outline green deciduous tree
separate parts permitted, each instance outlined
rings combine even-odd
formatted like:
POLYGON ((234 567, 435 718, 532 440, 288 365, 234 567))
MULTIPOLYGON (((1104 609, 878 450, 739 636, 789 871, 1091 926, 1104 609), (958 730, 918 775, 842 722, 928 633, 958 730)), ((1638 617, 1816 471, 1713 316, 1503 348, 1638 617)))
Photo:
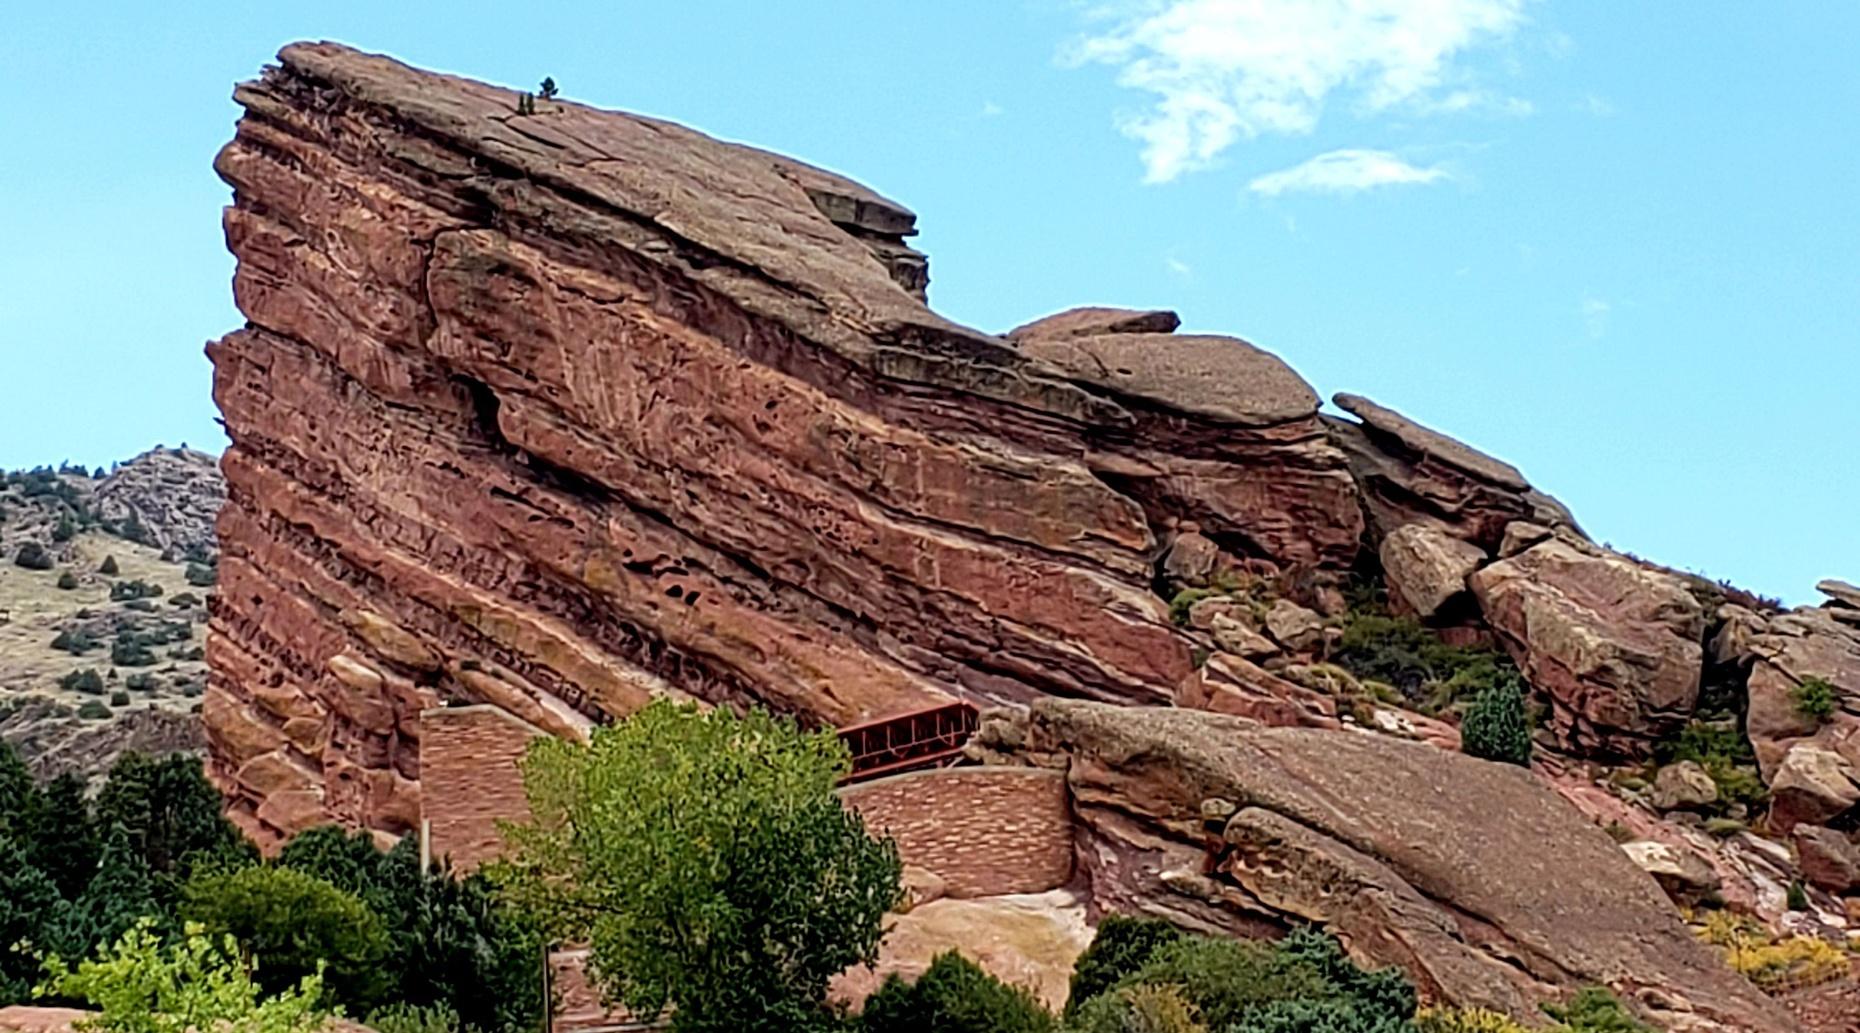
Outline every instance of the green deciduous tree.
POLYGON ((1029 991, 1003 983, 952 949, 936 956, 926 971, 914 982, 907 982, 894 973, 867 999, 858 1025, 862 1033, 1053 1033, 1058 1024, 1029 991))
POLYGON ((109 1033, 306 1033, 320 1027, 326 1015, 318 1005, 322 987, 316 975, 283 992, 267 997, 253 979, 230 938, 215 942, 193 927, 177 942, 166 946, 159 932, 145 923, 129 930, 109 949, 73 968, 58 958, 48 960, 43 989, 50 994, 87 1001, 99 1011, 88 1028, 109 1033))
POLYGON ((550 933, 591 943, 591 971, 602 986, 637 1012, 658 1014, 669 1004, 680 1032, 809 1030, 827 1020, 828 979, 851 965, 875 961, 883 913, 899 900, 900 865, 894 843, 874 840, 834 795, 835 782, 850 764, 844 748, 830 730, 811 734, 758 710, 744 717, 659 701, 614 726, 596 729, 588 746, 548 738, 534 744, 523 768, 533 822, 506 830, 514 853, 496 869, 512 900, 545 920, 550 933))
POLYGON ((381 919, 355 896, 313 876, 298 871, 266 865, 194 877, 184 889, 179 915, 214 936, 231 936, 255 963, 254 979, 268 993, 280 993, 321 970, 327 995, 335 1002, 360 1012, 382 1003, 390 981, 382 965, 388 953, 388 935, 381 919))

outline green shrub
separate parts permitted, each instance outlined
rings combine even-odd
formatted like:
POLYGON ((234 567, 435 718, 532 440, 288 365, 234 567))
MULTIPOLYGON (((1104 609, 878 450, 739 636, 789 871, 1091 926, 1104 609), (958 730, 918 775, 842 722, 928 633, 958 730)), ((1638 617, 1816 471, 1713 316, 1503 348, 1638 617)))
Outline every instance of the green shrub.
POLYGON ((1510 658, 1492 650, 1451 646, 1413 618, 1392 616, 1372 608, 1353 610, 1346 620, 1332 661, 1360 680, 1378 682, 1394 687, 1408 704, 1429 713, 1445 710, 1456 701, 1474 697, 1489 687, 1521 680, 1510 658))
POLYGON ((77 589, 80 583, 76 573, 69 571, 65 571, 60 574, 55 585, 58 589, 67 591, 77 589))
POLYGON ((1523 766, 1529 766, 1532 745, 1521 687, 1510 680, 1481 690, 1466 713, 1461 725, 1462 751, 1470 756, 1523 766))
POLYGON ((180 941, 164 945, 164 937, 148 922, 131 929, 100 957, 79 963, 75 969, 56 957, 46 962, 46 991, 92 1004, 99 1013, 84 1028, 102 1033, 192 1033, 199 1030, 223 1030, 241 1033, 309 1033, 323 1024, 325 1014, 317 1007, 322 988, 316 975, 267 998, 243 963, 234 943, 213 941, 191 928, 180 941))
POLYGON ((87 668, 71 672, 60 679, 59 684, 61 689, 93 695, 102 695, 105 688, 103 678, 95 669, 87 668))
POLYGON ((154 691, 158 686, 158 682, 154 674, 147 672, 139 672, 129 675, 125 681, 125 686, 128 690, 144 692, 154 691))
POLYGON ((231 936, 256 962, 255 980, 268 992, 277 993, 320 971, 333 1001, 358 1010, 380 1003, 387 979, 381 965, 388 952, 388 934, 380 919, 357 898, 322 880, 287 868, 257 865, 229 873, 195 876, 184 888, 180 914, 187 920, 200 923, 209 934, 231 936))
POLYGON ((51 648, 74 655, 80 655, 97 647, 97 642, 89 633, 80 628, 64 628, 51 642, 51 648))
POLYGON ((110 699, 110 705, 117 708, 128 706, 131 701, 128 691, 118 690, 111 694, 110 699))
POLYGON ((139 579, 114 582, 111 587, 110 596, 111 601, 130 601, 147 598, 158 598, 164 593, 160 585, 139 579))
POLYGON ((1334 938, 1309 929, 1299 929, 1276 944, 1186 936, 1161 947, 1141 969, 1124 979, 1119 988, 1144 984, 1178 986, 1209 1029, 1235 1033, 1302 1033, 1307 1030, 1337 1033, 1408 1033, 1417 1000, 1413 989, 1395 968, 1366 972, 1350 962, 1334 938))
POLYGON ((199 563, 189 563, 185 569, 184 576, 188 584, 198 587, 211 587, 217 582, 217 571, 215 567, 199 563))
POLYGON ((170 604, 179 608, 192 608, 200 605, 200 598, 193 593, 184 591, 176 594, 169 599, 170 604))
POLYGON ((1415 1024, 1416 1033, 1531 1033, 1526 1027, 1503 1013, 1481 1008, 1457 1009, 1426 1008, 1417 1014, 1415 1024))
POLYGON ((1662 764, 1691 760, 1703 767, 1717 786, 1720 799, 1718 806, 1723 808, 1735 803, 1750 808, 1760 807, 1767 799, 1767 789, 1756 768, 1754 751, 1745 736, 1734 723, 1695 721, 1689 723, 1671 740, 1656 745, 1656 756, 1662 764))
POLYGON ((1791 690, 1792 699, 1797 713, 1818 723, 1823 723, 1832 715, 1837 705, 1837 698, 1834 687, 1830 682, 1819 677, 1810 676, 1805 678, 1791 690))
POLYGON ((465 1029, 457 1013, 445 1005, 438 1005, 423 1007, 399 1003, 374 1010, 367 1015, 367 1026, 377 1033, 462 1033, 465 1029))
POLYGON ((153 665, 158 661, 153 651, 132 637, 118 637, 112 644, 111 663, 120 667, 145 667, 153 665))
POLYGON ((1101 921, 1091 943, 1075 962, 1065 1013, 1070 1018, 1084 1004, 1142 967, 1158 949, 1181 938, 1181 931, 1164 920, 1110 914, 1101 921))
POLYGON ((112 555, 107 555, 98 568, 98 573, 105 576, 113 577, 118 575, 120 571, 116 558, 112 555))
POLYGON ((111 711, 108 705, 98 700, 87 700, 78 707, 77 716, 84 720, 102 720, 111 717, 111 711))
POLYGON ((894 973, 867 999, 860 1020, 861 1033, 1052 1033, 1058 1025, 1028 990, 1003 983, 952 949, 937 956, 919 979, 909 984, 894 973))
POLYGON ((77 524, 68 510, 61 512, 53 530, 51 534, 52 541, 56 543, 69 542, 77 532, 77 524))
POLYGON ((1178 986, 1139 984, 1095 997, 1086 1002, 1066 1027, 1069 1033, 1209 1033, 1208 1028, 1198 1020, 1196 1009, 1184 996, 1178 986))
POLYGON ((29 541, 22 544, 17 551, 14 560, 15 565, 23 569, 43 571, 53 569, 55 564, 53 558, 43 545, 34 541, 29 541))
POLYGON ((1660 1033, 1655 1028, 1638 1021, 1628 1009, 1606 988, 1593 986, 1582 989, 1567 1004, 1560 1006, 1545 1006, 1545 1012, 1565 1026, 1570 1033, 1660 1033))
POLYGON ((1786 906, 1791 911, 1805 911, 1809 909, 1810 904, 1804 883, 1800 880, 1794 880, 1788 886, 1786 896, 1786 906))

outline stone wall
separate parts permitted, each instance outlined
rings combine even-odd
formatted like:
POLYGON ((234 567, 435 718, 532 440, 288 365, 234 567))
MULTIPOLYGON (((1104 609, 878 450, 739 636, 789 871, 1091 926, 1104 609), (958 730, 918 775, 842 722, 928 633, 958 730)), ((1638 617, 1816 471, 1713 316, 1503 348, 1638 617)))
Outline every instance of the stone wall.
POLYGON ((951 898, 1046 892, 1070 881, 1073 867, 1073 839, 1071 815, 1063 772, 1046 769, 986 766, 949 768, 909 773, 845 788, 841 799, 864 816, 871 832, 895 837, 905 863, 930 870, 943 879, 951 898))
POLYGON ((501 846, 497 821, 526 819, 528 811, 518 764, 531 740, 546 733, 493 705, 426 709, 421 715, 422 737, 428 742, 422 758, 423 789, 422 810, 431 857, 466 873, 496 856, 501 846))

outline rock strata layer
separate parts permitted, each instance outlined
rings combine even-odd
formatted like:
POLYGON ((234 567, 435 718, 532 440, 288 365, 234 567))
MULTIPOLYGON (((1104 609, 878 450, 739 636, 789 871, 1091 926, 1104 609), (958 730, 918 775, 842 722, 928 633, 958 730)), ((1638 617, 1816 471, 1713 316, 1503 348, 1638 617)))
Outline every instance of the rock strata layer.
POLYGON ((216 394, 230 437, 219 596, 208 650, 215 674, 203 706, 216 776, 242 825, 267 842, 330 817, 396 835, 417 823, 419 712, 439 701, 494 702, 542 728, 569 734, 666 694, 768 705, 824 723, 848 723, 963 696, 990 702, 1063 695, 1124 702, 1170 701, 1194 678, 1191 645, 1149 587, 1162 529, 1195 520, 1229 552, 1292 568, 1339 572, 1355 557, 1362 517, 1343 457, 1328 441, 1311 389, 1277 359, 1231 338, 1169 338, 1174 316, 1076 317, 1005 340, 951 324, 922 305, 923 257, 904 245, 916 218, 901 206, 832 173, 665 123, 551 100, 520 116, 515 91, 428 73, 331 44, 298 44, 234 96, 246 112, 215 166, 235 192, 224 222, 246 327, 211 345, 216 394))

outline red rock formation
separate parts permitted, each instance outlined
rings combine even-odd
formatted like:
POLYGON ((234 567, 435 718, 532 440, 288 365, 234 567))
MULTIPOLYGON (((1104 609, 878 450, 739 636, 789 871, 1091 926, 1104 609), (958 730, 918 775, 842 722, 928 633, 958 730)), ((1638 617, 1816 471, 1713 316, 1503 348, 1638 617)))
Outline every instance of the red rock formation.
POLYGON ((1283 363, 1238 341, 1114 332, 1166 329, 1153 319, 1095 325, 1063 346, 1035 331, 1018 345, 947 323, 922 306, 923 258, 905 246, 912 214, 842 177, 668 124, 549 100, 518 116, 515 93, 323 44, 299 44, 234 96, 247 110, 216 168, 235 191, 224 220, 245 327, 209 347, 229 436, 220 588, 208 650, 214 674, 204 708, 217 778, 242 824, 266 841, 329 818, 403 834, 418 811, 419 713, 440 700, 491 702, 557 735, 631 710, 656 694, 750 701, 840 724, 962 695, 1006 701, 1056 694, 1132 702, 1172 700, 1193 674, 1190 646, 1148 588, 1159 529, 1189 517, 1230 551, 1291 567, 1341 569, 1354 556, 1361 520, 1351 481, 1316 416, 1316 397, 1283 363), (1110 362, 1104 375, 1068 357, 1110 362))

